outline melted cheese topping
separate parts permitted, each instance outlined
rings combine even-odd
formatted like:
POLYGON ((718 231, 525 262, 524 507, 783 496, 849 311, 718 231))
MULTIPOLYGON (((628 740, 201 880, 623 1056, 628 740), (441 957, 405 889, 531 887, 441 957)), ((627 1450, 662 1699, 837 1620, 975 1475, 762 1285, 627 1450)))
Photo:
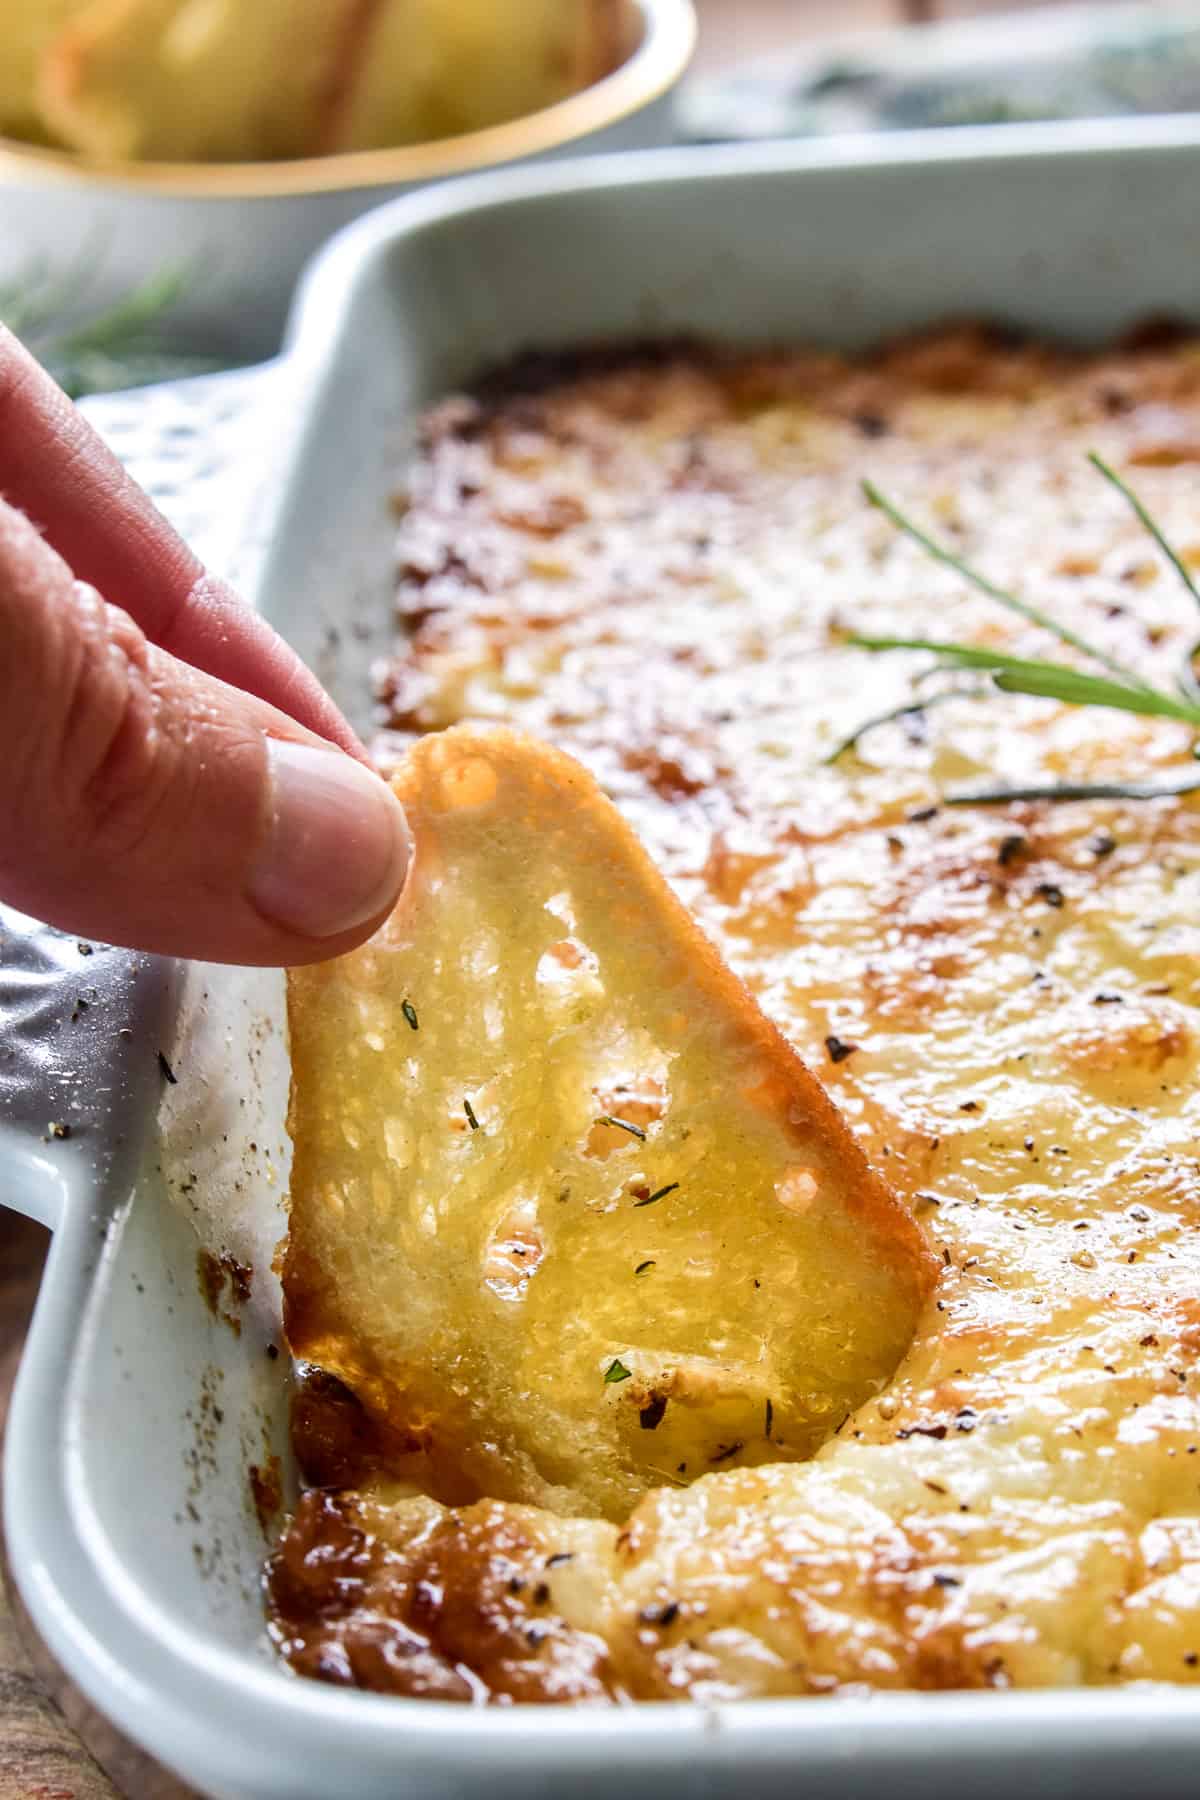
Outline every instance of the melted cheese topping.
POLYGON ((1008 697, 964 697, 875 732, 833 768, 822 758, 865 715, 903 704, 928 657, 871 658, 845 643, 848 632, 956 637, 1057 657, 1052 641, 934 565, 860 498, 865 473, 979 566, 1164 684, 1197 630, 1194 607, 1125 508, 1084 461, 1090 447, 1127 472, 1190 563, 1200 566, 1200 348, 1188 343, 1079 359, 951 331, 855 365, 830 356, 708 357, 684 351, 532 373, 506 398, 450 404, 432 418, 401 535, 401 611, 412 636, 385 693, 399 736, 468 717, 512 720, 565 746, 594 770, 708 933, 825 1083, 871 1158, 915 1209, 944 1263, 941 1282, 896 1379, 807 1464, 733 1470, 649 1495, 622 1526, 489 1501, 456 1511, 387 1492, 306 1496, 272 1569, 273 1632, 297 1668, 335 1681, 466 1699, 728 1697, 870 1688, 1193 1680, 1200 1665, 1200 1094, 1200 808, 1190 800, 944 809, 944 790, 1041 779, 1128 780, 1185 762, 1191 735, 1180 725, 1008 697))

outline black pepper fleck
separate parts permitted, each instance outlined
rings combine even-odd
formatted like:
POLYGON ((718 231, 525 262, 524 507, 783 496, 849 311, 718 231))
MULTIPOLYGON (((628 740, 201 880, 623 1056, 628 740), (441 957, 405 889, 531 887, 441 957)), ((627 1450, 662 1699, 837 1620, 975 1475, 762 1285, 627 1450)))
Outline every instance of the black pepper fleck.
POLYGON ((653 1430, 658 1427, 666 1411, 667 1400, 666 1396, 656 1395, 639 1412, 639 1422, 642 1429, 647 1430, 653 1430))

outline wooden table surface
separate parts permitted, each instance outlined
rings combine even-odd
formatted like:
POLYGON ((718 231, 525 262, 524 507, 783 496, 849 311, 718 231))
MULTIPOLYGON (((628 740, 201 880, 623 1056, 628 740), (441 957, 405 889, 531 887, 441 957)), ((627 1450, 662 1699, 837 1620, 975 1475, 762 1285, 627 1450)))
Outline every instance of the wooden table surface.
MULTIPOLYGON (((197 1800, 193 1794, 117 1734, 74 1690, 41 1644, 12 1587, 0 1531, 0 1800, 197 1800)), ((1003 0, 954 0, 939 6, 932 0, 696 0, 702 27, 696 67, 704 73, 823 31, 845 31, 944 13, 990 10, 1003 0)), ((48 1239, 45 1230, 0 1209, 0 1441, 22 1345, 32 1311, 48 1239)))

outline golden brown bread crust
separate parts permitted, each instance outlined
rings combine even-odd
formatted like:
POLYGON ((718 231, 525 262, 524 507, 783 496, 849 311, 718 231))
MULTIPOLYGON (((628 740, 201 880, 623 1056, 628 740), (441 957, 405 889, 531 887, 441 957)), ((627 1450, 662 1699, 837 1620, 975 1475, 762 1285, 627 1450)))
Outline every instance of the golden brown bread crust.
POLYGON ((916 1209, 946 1264, 936 1303, 897 1378, 808 1465, 722 1473, 643 1501, 625 1528, 488 1504, 455 1512, 387 1493, 309 1500, 284 1554, 300 1561, 335 1517, 363 1544, 370 1579, 321 1595, 319 1619, 286 1599, 275 1617, 279 1640, 348 1655, 327 1677, 415 1692, 399 1656, 383 1675, 350 1654, 365 1619, 412 1619, 442 1675, 501 1698, 520 1672, 521 1694, 579 1696, 737 1696, 904 1687, 1194 1681, 1200 1666, 1200 963, 1200 814, 1194 800, 932 812, 943 787, 1071 773, 1102 780, 1179 766, 1191 746, 1185 728, 1013 699, 956 702, 883 731, 834 772, 819 759, 861 716, 904 701, 918 658, 871 662, 843 644, 847 630, 938 630, 1044 655, 1050 644, 931 565, 861 502, 859 476, 871 476, 966 555, 1165 682, 1195 630, 1194 609, 1134 522, 1083 461, 1093 446, 1134 480, 1194 567, 1200 565, 1200 346, 1160 338, 1086 358, 953 328, 855 362, 820 353, 730 356, 674 348, 547 367, 433 415, 409 483, 399 608, 410 637, 387 681, 393 740, 471 715, 505 718, 553 737, 593 768, 714 940, 828 1086, 869 1154, 916 1209), (430 1544, 445 1606, 411 1611, 430 1544), (458 1621, 511 1608, 503 1633, 470 1637, 458 1621), (834 1064, 826 1040, 857 1047, 834 1064), (606 1646, 590 1665, 578 1640, 606 1646))

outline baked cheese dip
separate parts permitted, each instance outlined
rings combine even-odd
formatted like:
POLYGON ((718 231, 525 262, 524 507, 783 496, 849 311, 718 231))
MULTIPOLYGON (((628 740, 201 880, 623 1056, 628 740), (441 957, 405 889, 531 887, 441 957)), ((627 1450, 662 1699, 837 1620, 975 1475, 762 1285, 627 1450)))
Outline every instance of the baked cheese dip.
MULTIPOLYGON (((862 496, 865 476, 959 556, 1165 691, 1200 628, 1194 601, 1124 500, 1086 460, 1093 450, 1134 487, 1187 565, 1200 568, 1200 343, 1156 333, 1088 356, 965 329, 946 329, 863 358, 657 346, 527 362, 431 412, 408 479, 399 546, 401 644, 380 685, 391 761, 428 734, 468 722, 464 805, 494 804, 489 726, 532 733, 589 770, 727 966, 820 1081, 840 1116, 826 1164, 788 1149, 777 1241, 748 1204, 684 1221, 687 1180, 650 1164, 666 1078, 597 1080, 591 1153, 633 1170, 618 1256, 596 1252, 539 1318, 533 1352, 506 1322, 555 1268, 539 1115, 476 1104, 477 1044, 464 1045, 463 1097, 442 1081, 463 1156, 504 1148, 507 1187, 483 1242, 453 1238, 455 1188, 430 1232, 429 1291, 421 1301, 422 1379, 384 1430, 379 1409, 422 1278, 361 1211, 390 1220, 414 1155, 402 1119, 365 1120, 372 1182, 311 1156, 293 1191, 294 1247, 284 1274, 294 1349, 310 1359, 293 1414, 296 1450, 309 1483, 267 1573, 271 1636, 293 1669, 333 1683, 472 1702, 717 1699, 875 1690, 1191 1681, 1200 1677, 1200 1106, 1196 1077, 1200 964, 1200 806, 1191 797, 1131 798, 1127 790, 1188 769, 1190 723, 1007 693, 933 668, 929 653, 868 654, 852 637, 939 639, 1088 665, 925 553, 862 496), (702 1382, 623 1356, 612 1331, 665 1337, 697 1265, 692 1330, 736 1337, 739 1322, 811 1317, 810 1255, 787 1235, 827 1179, 850 1206, 858 1150, 880 1191, 853 1255, 887 1278, 846 1311, 877 1358, 858 1367, 854 1400, 805 1437, 770 1386, 785 1368, 790 1329, 775 1330, 768 1376, 742 1341, 740 1382, 711 1390, 727 1414, 706 1429, 702 1382), (504 1403, 478 1454, 438 1463, 440 1422, 472 1399, 460 1378, 450 1265, 479 1322, 474 1352, 504 1403), (395 1331, 311 1307, 339 1281, 395 1310, 395 1331), (973 793, 1069 783, 1109 787, 1108 798, 947 805, 973 793), (897 715, 834 754, 868 716, 897 715), (634 1415, 614 1410, 640 1382, 634 1415)), ((311 976, 357 994, 362 1029, 419 1076, 423 997, 483 918, 383 979, 380 943, 311 976)), ((605 1005, 628 1017, 654 971, 612 931, 597 968, 605 1005)), ((719 1061, 689 1088, 687 1129, 742 1131, 747 1091, 723 1092, 719 1061)), ((297 1068, 293 1131, 327 1077, 350 1132, 365 1132, 329 1050, 297 1068)), ((500 932, 467 971, 484 1008, 507 951, 500 932)), ((456 908, 464 856, 486 859, 485 831, 468 846, 437 836, 456 908)), ((527 1031, 495 1049, 496 1062, 537 1055, 527 1031)), ((580 807, 580 829, 607 832, 600 798, 580 807)), ((646 931, 653 940, 668 906, 645 889, 646 931)), ((706 1004, 680 974, 679 1019, 706 1004)), ((526 828, 521 857, 538 866, 540 830, 526 828)))

